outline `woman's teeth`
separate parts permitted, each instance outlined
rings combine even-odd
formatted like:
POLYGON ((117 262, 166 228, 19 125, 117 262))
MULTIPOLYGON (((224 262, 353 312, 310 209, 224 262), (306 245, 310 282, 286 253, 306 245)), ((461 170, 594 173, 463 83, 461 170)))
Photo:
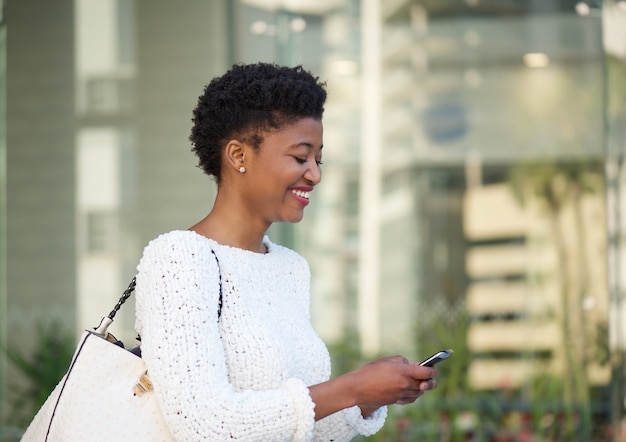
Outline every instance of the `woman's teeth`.
POLYGON ((310 192, 298 190, 292 190, 292 193, 302 198, 309 199, 309 194, 310 192))

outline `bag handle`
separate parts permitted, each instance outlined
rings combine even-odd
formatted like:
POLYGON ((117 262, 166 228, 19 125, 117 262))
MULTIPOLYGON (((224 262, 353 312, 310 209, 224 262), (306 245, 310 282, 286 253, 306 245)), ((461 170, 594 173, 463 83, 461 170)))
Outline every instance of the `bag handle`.
POLYGON ((116 304, 113 309, 108 315, 103 318, 98 326, 94 328, 94 333, 106 339, 107 334, 107 330, 110 325, 113 321, 115 316, 121 307, 127 300, 131 295, 135 289, 136 285, 136 277, 133 277, 130 283, 116 304))
MULTIPOLYGON (((136 287, 136 276, 132 278, 130 283, 119 299, 117 303, 109 314, 103 318, 98 326, 94 328, 94 333, 99 335, 102 337, 106 337, 108 328, 113 321, 115 316, 123 304, 124 304, 134 291, 136 287)), ((211 251, 217 261, 219 278, 219 290, 218 313, 218 319, 221 315, 222 305, 223 304, 222 293, 222 278, 219 260, 213 249, 211 251)))
POLYGON ((117 303, 107 317, 112 320, 113 320, 116 314, 122 306, 131 295, 135 289, 136 285, 136 277, 133 277, 129 285, 120 298, 117 303))

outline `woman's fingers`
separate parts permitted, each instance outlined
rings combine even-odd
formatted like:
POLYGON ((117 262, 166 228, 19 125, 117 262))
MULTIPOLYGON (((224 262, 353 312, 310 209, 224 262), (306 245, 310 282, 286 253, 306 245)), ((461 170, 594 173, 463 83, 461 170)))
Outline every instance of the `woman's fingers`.
POLYGON ((395 402, 395 404, 400 405, 404 405, 409 404, 414 402, 420 397, 424 394, 424 391, 415 391, 415 393, 409 396, 406 396, 402 398, 395 402))
POLYGON ((437 383, 436 379, 429 379, 424 381, 420 382, 419 386, 419 390, 423 392, 424 391, 431 390, 437 387, 437 383))
POLYGON ((400 405, 405 405, 413 403, 427 391, 435 389, 437 385, 437 381, 434 379, 430 379, 419 382, 417 390, 412 390, 410 394, 403 397, 394 403, 400 405))
POLYGON ((410 371, 409 375, 417 381, 429 381, 433 379, 436 375, 436 369, 432 367, 427 367, 416 364, 410 364, 410 371))

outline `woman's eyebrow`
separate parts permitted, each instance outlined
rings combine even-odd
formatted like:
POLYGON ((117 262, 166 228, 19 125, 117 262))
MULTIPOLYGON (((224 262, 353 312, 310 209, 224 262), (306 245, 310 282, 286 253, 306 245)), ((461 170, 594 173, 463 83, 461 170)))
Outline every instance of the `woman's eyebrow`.
MULTIPOLYGON (((307 142, 298 142, 300 143, 296 143, 289 146, 289 148, 293 149, 301 147, 305 147, 309 149, 312 149, 316 147, 311 143, 307 142)), ((320 151, 323 149, 323 144, 319 147, 320 151)))

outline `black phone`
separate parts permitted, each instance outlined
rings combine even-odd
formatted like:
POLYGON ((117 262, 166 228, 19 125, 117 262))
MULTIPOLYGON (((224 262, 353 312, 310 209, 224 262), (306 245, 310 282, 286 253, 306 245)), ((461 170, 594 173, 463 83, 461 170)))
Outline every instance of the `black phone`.
POLYGON ((438 352, 426 359, 419 364, 422 366, 427 366, 431 367, 448 358, 453 354, 453 350, 447 349, 438 352))

